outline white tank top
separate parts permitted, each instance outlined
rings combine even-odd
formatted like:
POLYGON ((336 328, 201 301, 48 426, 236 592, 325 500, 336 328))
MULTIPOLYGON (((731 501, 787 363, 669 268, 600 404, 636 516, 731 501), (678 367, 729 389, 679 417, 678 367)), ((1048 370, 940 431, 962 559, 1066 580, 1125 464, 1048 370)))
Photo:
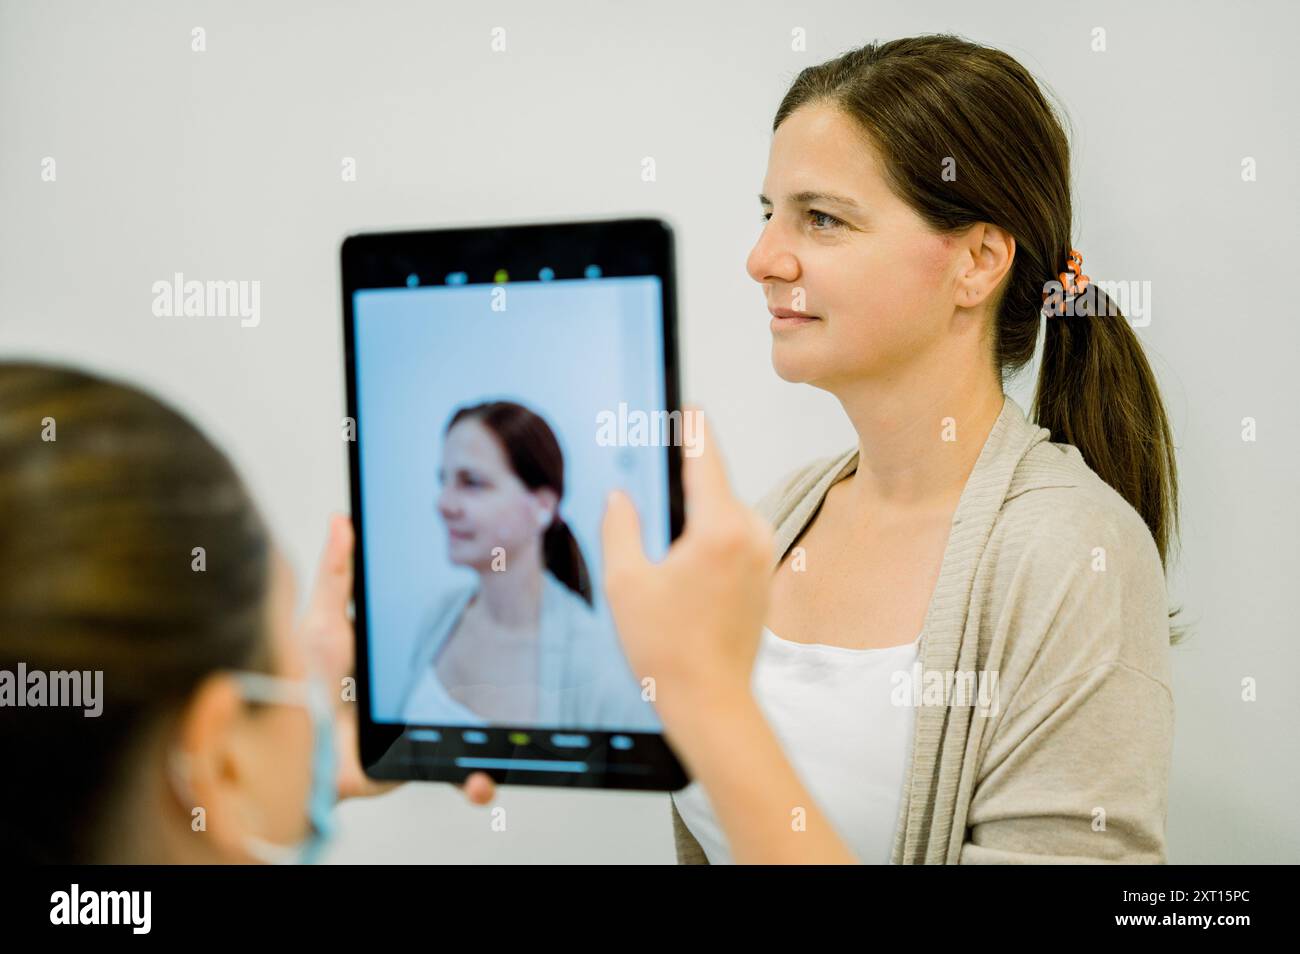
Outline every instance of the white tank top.
MULTIPOLYGON (((921 636, 907 645, 874 649, 855 649, 787 641, 764 628, 752 679, 754 696, 801 781, 843 841, 862 863, 889 864, 905 774, 909 765, 915 713, 913 705, 895 705, 891 700, 903 678, 894 673, 910 673, 920 654, 921 636)), ((672 796, 680 815, 712 864, 732 862, 730 850, 703 787, 694 782, 672 796)))

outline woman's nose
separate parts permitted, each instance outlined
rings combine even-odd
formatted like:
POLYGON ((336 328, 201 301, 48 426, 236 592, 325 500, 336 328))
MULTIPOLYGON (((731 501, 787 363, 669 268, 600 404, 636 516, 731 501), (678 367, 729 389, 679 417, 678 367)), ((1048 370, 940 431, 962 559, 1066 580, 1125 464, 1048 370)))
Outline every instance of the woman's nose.
POLYGON ((758 238, 747 259, 747 271, 751 278, 762 285, 775 282, 792 283, 798 279, 798 261, 788 248, 781 229, 770 220, 758 238))
POLYGON ((436 506, 441 516, 445 519, 451 519, 459 515, 460 509, 459 504, 453 491, 449 489, 445 489, 439 494, 436 506))

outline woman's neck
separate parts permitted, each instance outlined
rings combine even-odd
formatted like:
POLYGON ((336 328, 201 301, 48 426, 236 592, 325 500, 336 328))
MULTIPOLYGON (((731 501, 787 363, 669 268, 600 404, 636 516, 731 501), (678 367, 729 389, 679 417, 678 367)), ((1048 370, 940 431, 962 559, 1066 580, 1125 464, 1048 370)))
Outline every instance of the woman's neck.
POLYGON ((999 380, 991 373, 936 380, 930 388, 914 381, 901 388, 896 380, 886 382, 862 381, 836 394, 858 434, 859 454, 856 473, 852 475, 852 497, 857 505, 923 511, 955 506, 993 426, 1002 411, 1005 398, 999 380))
POLYGON ((535 626, 539 618, 544 569, 539 546, 508 554, 506 566, 501 571, 479 570, 480 585, 473 601, 487 619, 497 626, 507 628, 535 626))

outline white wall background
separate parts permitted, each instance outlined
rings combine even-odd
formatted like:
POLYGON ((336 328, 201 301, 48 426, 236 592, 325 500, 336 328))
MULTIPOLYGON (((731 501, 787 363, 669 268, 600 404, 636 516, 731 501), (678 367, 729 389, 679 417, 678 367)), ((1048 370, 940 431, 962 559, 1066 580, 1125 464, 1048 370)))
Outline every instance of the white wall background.
MULTIPOLYGON (((769 365, 768 314, 743 262, 759 230, 758 204, 773 112, 797 70, 874 39, 948 30, 1008 50, 1063 98, 1075 130, 1076 239, 1093 277, 1152 281, 1152 323, 1140 331, 1164 388, 1180 449, 1185 547, 1169 586, 1198 632, 1174 657, 1177 732, 1168 828, 1171 862, 1300 860, 1297 790, 1297 636, 1297 331, 1292 294, 1297 203, 1294 38, 1300 19, 1291 3, 1000 4, 872 2, 703 4, 207 2, 70 3, 0 0, 0 354, 63 358, 145 382, 190 411, 237 459, 304 578, 312 572, 329 510, 346 508, 337 246, 349 230, 497 220, 663 213, 679 228, 685 395, 712 413, 738 491, 751 500, 797 462, 852 446, 853 434, 832 397, 779 381, 769 365), (180 271, 191 277, 262 281, 262 323, 153 317, 151 283, 180 271), (490 29, 506 28, 508 52, 490 52, 490 29), (1242 678, 1258 679, 1258 702, 1241 702, 1242 678), (807 29, 808 52, 790 51, 792 28, 807 29), (1258 419, 1258 442, 1241 441, 1244 416, 1258 419), (342 157, 356 158, 358 181, 341 182, 342 157), (1241 181, 1244 156, 1258 160, 1258 182, 1241 181), (642 157, 655 157, 659 180, 641 181, 642 157), (1106 28, 1108 50, 1090 50, 1092 28, 1106 28), (206 29, 206 53, 191 52, 192 28, 206 29), (55 157, 57 181, 41 181, 42 158, 55 157)), ((503 789, 509 831, 499 834, 449 786, 413 785, 374 802, 346 805, 335 861, 671 862, 667 796, 503 789)), ((1032 378, 1024 375, 1010 393, 1027 409, 1032 378)))

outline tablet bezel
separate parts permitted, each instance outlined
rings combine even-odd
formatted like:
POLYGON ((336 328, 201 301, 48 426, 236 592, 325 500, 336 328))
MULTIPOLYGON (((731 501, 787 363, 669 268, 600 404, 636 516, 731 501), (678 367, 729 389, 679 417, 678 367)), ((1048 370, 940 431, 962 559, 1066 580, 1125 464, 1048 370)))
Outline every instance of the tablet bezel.
MULTIPOLYGON (((347 414, 352 423, 352 440, 346 440, 354 535, 354 618, 359 743, 362 766, 369 777, 390 780, 462 781, 473 771, 484 771, 498 783, 630 790, 677 791, 689 782, 683 768, 661 733, 598 731, 572 728, 431 726, 415 728, 417 739, 407 726, 372 721, 366 601, 365 535, 360 472, 360 444, 363 439, 358 415, 353 297, 359 289, 408 287, 407 276, 416 275, 420 286, 444 284, 441 277, 452 272, 466 272, 467 284, 493 284, 498 269, 534 278, 542 267, 552 268, 555 278, 582 278, 588 263, 599 263, 602 277, 653 275, 661 279, 664 392, 668 410, 680 410, 674 234, 667 220, 647 217, 598 220, 459 226, 427 230, 358 233, 345 237, 340 251, 347 414)), ((680 447, 667 443, 671 539, 679 537, 684 520, 680 447)))

